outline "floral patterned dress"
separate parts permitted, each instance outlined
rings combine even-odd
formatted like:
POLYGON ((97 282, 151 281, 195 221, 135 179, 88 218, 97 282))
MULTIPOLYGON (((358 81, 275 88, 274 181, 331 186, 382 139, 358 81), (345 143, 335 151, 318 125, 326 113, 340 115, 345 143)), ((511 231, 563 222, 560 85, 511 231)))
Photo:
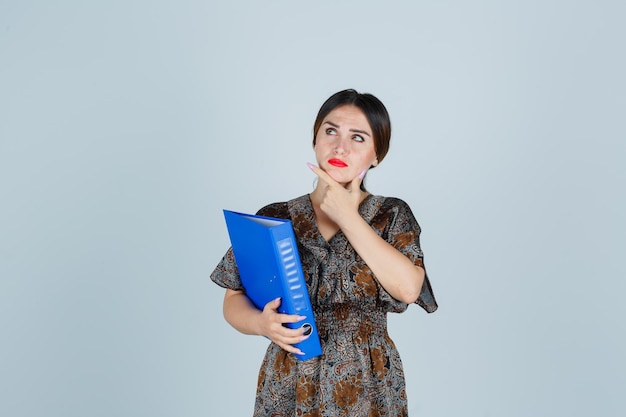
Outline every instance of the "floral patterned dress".
MULTIPOLYGON (((378 282, 373 274, 340 231, 327 242, 317 228, 314 211, 309 195, 304 195, 290 201, 268 205, 259 211, 260 215, 292 220, 323 351, 321 356, 304 361, 299 360, 272 342, 269 346, 260 369, 254 413, 254 417, 304 417, 341 416, 362 417, 407 415, 407 402, 403 369, 397 349, 387 333, 387 312, 404 312, 408 305, 391 297, 378 282)), ((419 242, 420 228, 407 204, 400 199, 368 195, 359 208, 360 214, 380 236, 412 260, 415 265, 423 266, 423 256, 419 242)), ((243 290, 231 248, 211 275, 212 280, 221 286, 235 290, 243 290)), ((429 313, 438 308, 428 279, 426 277, 417 303, 429 313)))

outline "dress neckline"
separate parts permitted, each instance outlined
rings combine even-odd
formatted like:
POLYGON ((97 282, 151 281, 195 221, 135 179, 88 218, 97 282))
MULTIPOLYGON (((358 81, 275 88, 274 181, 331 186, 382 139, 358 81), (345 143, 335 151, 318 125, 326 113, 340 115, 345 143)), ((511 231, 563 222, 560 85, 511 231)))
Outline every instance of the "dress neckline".
MULTIPOLYGON (((303 245, 309 247, 326 248, 327 250, 330 246, 347 244, 348 242, 340 228, 327 242, 322 235, 318 227, 315 212, 310 194, 306 194, 289 202, 288 207, 289 215, 292 220, 293 226, 303 245)), ((369 225, 384 201, 384 197, 372 194, 368 194, 359 205, 359 213, 369 225)))

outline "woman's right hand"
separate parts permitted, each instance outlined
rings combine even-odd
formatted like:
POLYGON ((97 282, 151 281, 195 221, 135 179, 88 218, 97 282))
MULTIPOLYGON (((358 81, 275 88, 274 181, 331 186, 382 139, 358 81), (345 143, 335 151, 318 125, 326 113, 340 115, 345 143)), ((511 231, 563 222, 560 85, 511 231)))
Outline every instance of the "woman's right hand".
POLYGON ((309 336, 304 336, 304 329, 300 328, 292 329, 285 326, 288 323, 295 323, 304 320, 305 316, 282 314, 277 311, 281 303, 281 299, 278 298, 267 303, 259 317, 259 333, 268 338, 286 351, 299 355, 304 355, 302 351, 293 345, 307 339, 309 336))
POLYGON ((305 316, 282 314, 277 311, 281 303, 281 299, 278 298, 267 303, 261 311, 254 305, 242 290, 236 290, 226 289, 224 299, 223 310, 226 320, 236 329, 244 334, 265 336, 285 350, 292 353, 300 355, 305 354, 292 345, 308 338, 309 336, 304 336, 304 329, 300 328, 292 329, 288 328, 283 324, 292 323, 296 323, 305 319, 305 316))

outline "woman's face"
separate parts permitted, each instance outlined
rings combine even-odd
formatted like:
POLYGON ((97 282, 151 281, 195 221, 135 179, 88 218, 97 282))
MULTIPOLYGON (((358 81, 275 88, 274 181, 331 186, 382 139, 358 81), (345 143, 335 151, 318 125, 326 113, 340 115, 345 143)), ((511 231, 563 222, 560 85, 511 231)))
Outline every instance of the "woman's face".
POLYGON ((334 109, 325 117, 316 134, 316 143, 314 148, 318 165, 336 181, 344 185, 350 182, 364 170, 377 165, 373 134, 365 114, 357 107, 350 105, 344 105, 334 109))

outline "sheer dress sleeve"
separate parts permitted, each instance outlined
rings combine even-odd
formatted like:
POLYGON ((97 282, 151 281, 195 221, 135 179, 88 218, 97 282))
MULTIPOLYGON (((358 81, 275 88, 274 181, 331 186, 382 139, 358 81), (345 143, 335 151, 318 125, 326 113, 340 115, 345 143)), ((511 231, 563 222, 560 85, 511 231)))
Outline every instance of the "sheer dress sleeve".
MULTIPOLYGON (((388 198, 384 205, 389 204, 389 209, 385 210, 388 214, 386 233, 382 236, 392 245, 411 260, 414 265, 422 267, 426 271, 424 264, 424 256, 420 244, 420 237, 421 229, 410 208, 404 201, 394 198, 388 198)), ((438 308, 433 292, 427 272, 419 296, 415 303, 419 305, 430 314, 438 308)))
POLYGON ((215 283, 224 288, 234 290, 244 290, 243 286, 240 279, 237 266, 233 255, 232 247, 228 249, 226 253, 210 276, 210 277, 215 283))

